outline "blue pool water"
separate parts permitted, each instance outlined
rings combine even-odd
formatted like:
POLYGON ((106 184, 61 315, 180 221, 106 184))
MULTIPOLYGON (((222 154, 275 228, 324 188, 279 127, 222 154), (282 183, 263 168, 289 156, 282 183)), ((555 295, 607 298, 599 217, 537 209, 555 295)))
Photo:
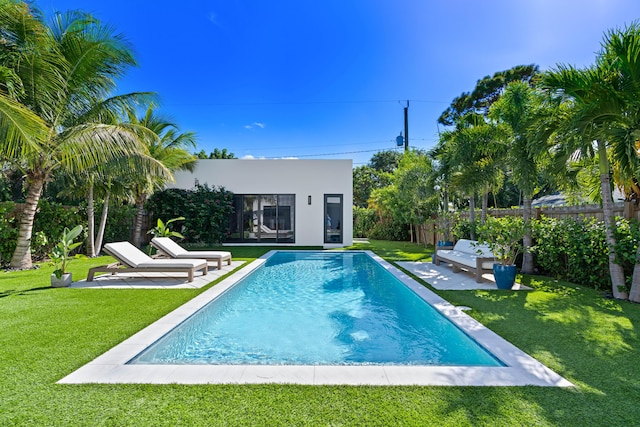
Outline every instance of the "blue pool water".
POLYGON ((261 266, 133 359, 130 363, 141 364, 243 364, 298 365, 442 365, 503 366, 498 360, 392 275, 366 253, 353 252, 277 252, 261 266))

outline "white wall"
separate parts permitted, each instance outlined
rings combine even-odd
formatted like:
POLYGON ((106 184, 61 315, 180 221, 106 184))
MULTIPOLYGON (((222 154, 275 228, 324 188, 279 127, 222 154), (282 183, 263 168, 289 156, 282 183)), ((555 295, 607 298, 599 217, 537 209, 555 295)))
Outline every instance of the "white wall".
POLYGON ((183 171, 175 173, 175 182, 167 187, 189 189, 194 188, 196 178, 200 185, 220 186, 237 194, 296 194, 295 216, 295 246, 322 246, 324 242, 324 194, 343 194, 343 246, 352 245, 353 231, 352 207, 353 201, 352 168, 352 160, 247 159, 224 159, 222 160, 199 160, 194 172, 183 171), (308 195, 313 201, 308 205, 308 195))

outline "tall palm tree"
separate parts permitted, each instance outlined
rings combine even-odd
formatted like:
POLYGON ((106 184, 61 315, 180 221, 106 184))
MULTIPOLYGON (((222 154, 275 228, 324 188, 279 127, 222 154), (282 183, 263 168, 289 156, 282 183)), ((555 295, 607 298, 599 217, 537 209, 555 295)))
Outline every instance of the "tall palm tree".
POLYGON ((503 166, 505 155, 504 144, 500 144, 501 133, 499 127, 494 123, 477 114, 469 114, 458 121, 455 129, 447 141, 447 147, 442 153, 442 158, 446 158, 445 162, 454 166, 455 171, 452 175, 452 184, 470 196, 470 222, 475 223, 475 193, 482 193, 482 213, 481 220, 483 224, 487 214, 487 203, 489 190, 498 190, 504 178, 503 166))
POLYGON ((151 132, 147 135, 141 135, 141 142, 146 145, 150 157, 165 167, 167 169, 161 171, 142 166, 133 169, 131 185, 137 210, 134 229, 133 243, 139 247, 142 239, 142 224, 144 212, 144 205, 149 196, 158 190, 164 188, 165 184, 173 179, 171 172, 179 170, 194 170, 198 158, 188 151, 196 147, 196 138, 194 132, 180 132, 177 126, 165 118, 156 114, 154 110, 154 105, 150 104, 144 115, 138 118, 133 114, 129 115, 131 123, 144 127, 151 132))
POLYGON ((615 84, 616 72, 612 60, 605 60, 601 55, 596 65, 583 69, 562 65, 544 74, 542 81, 542 86, 564 100, 563 117, 556 148, 561 163, 577 155, 597 159, 600 178, 600 185, 607 244, 609 251, 609 267, 613 294, 615 298, 626 299, 624 272, 622 266, 618 264, 615 249, 616 242, 614 230, 615 222, 610 177, 611 165, 608 152, 616 153, 630 163, 634 160, 625 155, 628 146, 623 139, 615 138, 615 129, 619 129, 620 121, 624 122, 627 109, 615 84))
POLYGON ((11 267, 31 268, 30 240, 38 202, 44 185, 58 169, 73 172, 105 163, 111 159, 135 153, 144 155, 144 148, 131 128, 113 124, 114 117, 122 113, 122 107, 143 95, 137 94, 108 98, 115 85, 115 81, 135 62, 129 46, 121 36, 88 14, 76 11, 56 14, 49 24, 45 23, 41 13, 30 4, 12 0, 0 0, 0 27, 2 50, 0 56, 0 158, 11 161, 23 169, 28 187, 25 207, 22 213, 16 250, 11 260, 11 267))
MULTIPOLYGON (((547 153, 546 145, 542 144, 540 140, 532 139, 530 129, 539 113, 542 104, 535 92, 528 84, 521 82, 512 82, 506 88, 501 98, 492 105, 489 116, 506 126, 510 135, 505 139, 507 143, 505 149, 507 161, 514 181, 521 190, 523 198, 523 217, 525 224, 530 224, 532 212, 532 199, 537 189, 539 176, 538 157, 543 153, 547 153)), ((523 241, 523 252, 522 273, 532 274, 534 270, 533 256, 530 250, 532 243, 530 227, 527 228, 523 241)))

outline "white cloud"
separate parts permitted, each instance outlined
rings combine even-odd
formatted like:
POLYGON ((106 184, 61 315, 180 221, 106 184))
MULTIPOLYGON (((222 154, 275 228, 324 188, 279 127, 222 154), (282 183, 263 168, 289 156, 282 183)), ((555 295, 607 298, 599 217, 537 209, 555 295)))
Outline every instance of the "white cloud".
POLYGON ((253 122, 252 124, 243 126, 245 129, 249 129, 258 128, 263 129, 265 128, 265 124, 261 122, 253 122))
POLYGON ((208 20, 216 26, 222 28, 222 26, 219 21, 218 18, 217 14, 215 12, 211 12, 209 15, 208 20))

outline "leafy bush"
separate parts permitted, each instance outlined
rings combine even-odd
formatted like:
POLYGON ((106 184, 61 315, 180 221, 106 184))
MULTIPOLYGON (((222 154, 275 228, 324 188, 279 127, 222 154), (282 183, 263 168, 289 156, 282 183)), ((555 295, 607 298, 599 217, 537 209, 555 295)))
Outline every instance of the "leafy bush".
POLYGON ((508 216, 499 218, 487 217, 486 223, 479 227, 479 241, 487 244, 495 256, 496 260, 503 265, 513 265, 523 248, 523 238, 527 229, 523 219, 519 217, 508 216))
POLYGON ((536 265, 543 273, 559 279, 577 283, 597 289, 607 289, 611 287, 608 264, 608 251, 606 243, 604 223, 593 218, 587 219, 557 219, 542 217, 544 218, 532 222, 532 231, 534 242, 533 252, 535 256, 536 265))
POLYGON ((471 239, 472 234, 477 235, 478 222, 472 222, 468 219, 462 219, 457 215, 453 218, 452 223, 451 232, 456 240, 463 239, 471 239))
MULTIPOLYGON (((42 260, 51 252, 55 243, 60 240, 64 233, 64 229, 70 225, 77 224, 82 224, 86 229, 86 215, 82 215, 79 208, 75 207, 68 207, 56 202, 51 202, 46 199, 40 199, 38 205, 38 211, 35 217, 33 231, 32 245, 31 246, 32 256, 34 260, 42 260)), ((77 251, 83 250, 78 247, 77 251)), ((20 225, 16 223, 16 228, 20 225)))
MULTIPOLYGON (((115 205, 113 202, 109 204, 108 213, 103 239, 104 242, 129 241, 132 237, 132 233, 133 223, 136 211, 135 206, 129 205, 115 205)), ((103 201, 95 200, 94 209, 96 233, 99 226, 100 218, 102 214, 103 206, 103 201)), ((87 208, 86 204, 82 204, 78 209, 78 213, 82 218, 82 223, 86 228, 87 216, 87 208)))
POLYGON ((616 244, 615 249, 617 257, 616 261, 622 266, 625 274, 626 284, 630 289, 634 269, 637 257, 638 244, 640 241, 640 222, 635 220, 630 221, 622 219, 618 219, 616 225, 616 233, 615 231, 616 244))
POLYGON ((164 219, 184 216, 185 220, 180 231, 185 237, 185 241, 189 243, 220 243, 226 238, 228 231, 228 219, 233 210, 233 193, 222 188, 210 187, 205 184, 197 186, 194 190, 170 189, 155 193, 149 200, 146 206, 149 213, 150 223, 155 224, 159 218, 164 219))
POLYGON ((0 205, 0 265, 4 266, 9 263, 15 249, 17 241, 18 231, 15 216, 14 218, 15 203, 11 202, 2 202, 0 205))
POLYGON ((369 237, 371 230, 375 227, 376 223, 379 219, 377 212, 373 209, 364 208, 355 206, 353 208, 353 233, 354 237, 365 238, 369 237))
POLYGON ((384 219, 377 222, 373 228, 371 229, 368 237, 372 239, 381 240, 404 241, 409 240, 409 229, 408 225, 391 219, 384 219))

